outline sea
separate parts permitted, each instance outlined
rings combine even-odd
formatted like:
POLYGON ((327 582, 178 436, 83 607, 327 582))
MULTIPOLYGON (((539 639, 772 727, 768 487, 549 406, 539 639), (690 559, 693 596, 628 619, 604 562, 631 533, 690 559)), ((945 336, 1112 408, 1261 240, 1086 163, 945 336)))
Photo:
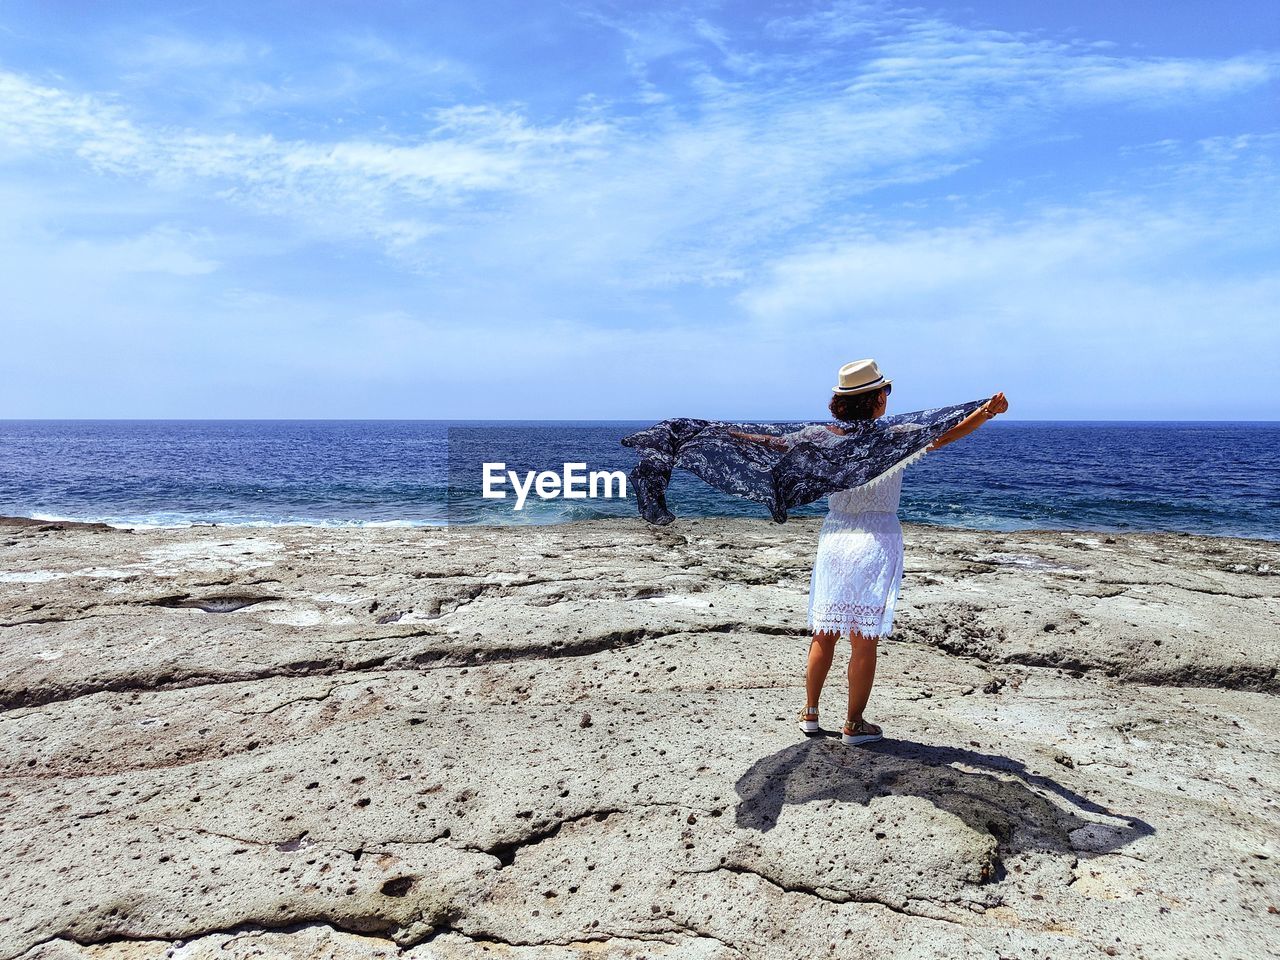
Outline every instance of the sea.
MULTIPOLYGON (((629 470, 636 454, 618 441, 649 423, 622 422, 372 421, 84 421, 0 420, 0 515, 99 522, 122 526, 249 525, 405 526, 484 523, 551 524, 598 518, 637 516, 634 498, 541 499, 532 493, 519 511, 509 482, 505 499, 482 497, 482 462, 504 463, 521 477, 529 470, 562 472, 563 463, 582 462, 592 471, 629 470)), ((911 465, 904 477, 900 516, 905 521, 991 530, 1171 531, 1280 540, 1280 422, 1049 422, 998 420, 911 465)), ((761 505, 721 493, 678 470, 667 493, 677 517, 769 517, 761 505)), ((794 510, 793 515, 821 515, 825 501, 794 510)))

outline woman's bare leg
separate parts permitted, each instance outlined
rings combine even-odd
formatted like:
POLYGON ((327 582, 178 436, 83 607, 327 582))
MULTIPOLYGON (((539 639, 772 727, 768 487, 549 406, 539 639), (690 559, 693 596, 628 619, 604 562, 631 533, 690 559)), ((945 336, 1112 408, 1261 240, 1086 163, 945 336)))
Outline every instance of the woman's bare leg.
POLYGON ((849 688, 848 701, 848 717, 856 721, 861 721, 868 701, 874 680, 877 648, 877 638, 864 636, 855 631, 850 635, 852 649, 848 671, 849 688))
POLYGON ((806 707, 818 707, 821 691, 833 660, 838 634, 833 632, 821 632, 813 634, 808 654, 806 674, 806 707))

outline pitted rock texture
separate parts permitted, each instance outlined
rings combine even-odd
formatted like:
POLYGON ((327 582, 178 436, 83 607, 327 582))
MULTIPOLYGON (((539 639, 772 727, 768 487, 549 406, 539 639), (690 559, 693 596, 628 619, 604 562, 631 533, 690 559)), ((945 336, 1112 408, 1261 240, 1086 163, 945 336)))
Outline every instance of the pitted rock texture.
POLYGON ((1280 743, 1276 669, 1280 662, 1280 552, 1273 543, 1149 534, 989 533, 908 526, 907 573, 894 637, 884 643, 869 715, 886 727, 887 740, 867 748, 842 747, 843 666, 833 669, 822 704, 826 735, 805 740, 794 725, 803 697, 805 594, 817 523, 697 520, 659 529, 617 520, 540 528, 115 530, 98 526, 0 522, 0 958, 70 960, 178 957, 650 958, 943 957, 1277 957, 1280 743))

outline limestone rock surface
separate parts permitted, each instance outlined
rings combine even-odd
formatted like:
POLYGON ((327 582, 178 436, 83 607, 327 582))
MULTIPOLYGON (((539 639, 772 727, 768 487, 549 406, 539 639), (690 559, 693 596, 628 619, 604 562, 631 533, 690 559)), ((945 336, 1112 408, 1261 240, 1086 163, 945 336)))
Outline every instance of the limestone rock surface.
POLYGON ((870 710, 887 739, 866 749, 842 746, 843 670, 834 668, 821 704, 826 735, 805 739, 795 727, 803 695, 805 597, 818 524, 800 518, 780 527, 761 520, 694 520, 659 529, 628 520, 517 528, 211 528, 127 531, 92 525, 0 522, 0 960, 141 960, 145 958, 560 958, 1037 957, 1280 957, 1280 750, 1280 551, 1275 543, 1169 535, 907 529, 907 572, 893 638, 884 643, 870 710))

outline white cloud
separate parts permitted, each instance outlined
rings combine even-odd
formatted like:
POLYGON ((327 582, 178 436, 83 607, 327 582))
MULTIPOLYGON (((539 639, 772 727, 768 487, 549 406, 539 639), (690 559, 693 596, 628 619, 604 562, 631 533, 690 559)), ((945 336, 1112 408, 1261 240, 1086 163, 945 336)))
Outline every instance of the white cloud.
POLYGON ((165 273, 181 276, 194 276, 208 274, 218 269, 220 263, 201 252, 209 241, 190 232, 181 230, 169 225, 163 225, 136 236, 96 243, 81 239, 72 241, 66 249, 71 258, 91 262, 94 270, 106 273, 165 273))
POLYGON ((591 154, 608 130, 603 123, 588 120, 535 127, 520 115, 491 108, 454 107, 437 111, 434 125, 414 144, 358 139, 324 143, 141 126, 132 122, 118 105, 93 96, 76 95, 30 82, 17 74, 0 72, 0 137, 11 159, 74 153, 98 171, 117 176, 141 177, 178 192, 204 189, 210 182, 228 198, 263 212, 297 218, 322 234, 375 238, 396 252, 438 231, 440 213, 477 194, 530 192, 544 187, 548 173, 564 171, 591 154))
MULTIPOLYGON (((373 415, 504 416, 484 385, 537 372, 549 395, 526 416, 644 416, 688 411, 656 408, 646 397, 705 396, 707 415, 821 415, 798 398, 798 383, 826 382, 833 356, 881 354, 903 372, 901 401, 921 406, 953 399, 948 363, 991 376, 1019 368, 1003 385, 1053 397, 1041 416, 1087 415, 1069 386, 1092 362, 1117 377, 1192 370, 1184 346, 1240 371, 1228 389, 1243 392, 1277 350, 1266 313, 1277 292, 1273 253, 1276 134, 1232 134, 1189 144, 1170 139, 1117 154, 1113 176, 1092 152, 1092 179, 1016 190, 1003 182, 1005 149, 1088 133, 1098 111, 1186 107, 1257 90, 1277 73, 1268 55, 1214 59, 1128 57, 1112 46, 965 28, 918 13, 858 2, 763 25, 768 44, 700 14, 672 13, 612 21, 625 45, 624 89, 569 91, 570 109, 481 100, 456 65, 364 35, 296 83, 273 68, 257 43, 162 36, 140 46, 123 89, 88 94, 71 82, 0 72, 0 161, 14 172, 0 191, 30 194, 21 227, 0 238, 10 326, 48 327, 83 346, 74 374, 101 396, 119 384, 118 415, 373 415), (447 75, 468 97, 385 116, 363 98, 370 91, 447 75), (193 377, 123 385, 119 372, 138 353, 175 361, 198 352, 210 365, 193 377), (610 393, 619 368, 655 370, 639 397, 610 393), (235 103, 224 112, 180 109, 190 88, 202 104, 235 103), (346 107, 364 116, 355 134, 335 125, 346 107), (968 170, 955 188, 908 189, 968 170), (770 383, 742 384, 741 369, 769 370, 770 383), (159 77, 186 86, 166 101, 159 77), (289 110, 331 103, 333 115, 289 110), (360 406, 376 386, 384 407, 360 406), (166 389, 183 403, 157 406, 166 389)), ((14 407, 39 383, 12 380, 4 401, 14 407)))
POLYGON ((1276 76, 1278 61, 1274 56, 1239 56, 1221 61, 1201 60, 1149 60, 1127 61, 1114 58, 1093 57, 1064 72, 1063 87, 1067 96, 1124 102, 1147 99, 1185 104, 1187 98, 1213 98, 1259 86, 1276 76))
POLYGON ((940 299, 969 304, 988 304, 1017 291, 1016 299, 1045 284, 1082 276, 1094 281, 1149 271, 1212 241, 1230 239, 1236 225, 1182 219, 1164 212, 1148 210, 1102 213, 1088 210, 1051 212, 1029 223, 980 222, 958 227, 907 230, 897 236, 884 232, 846 238, 796 251, 773 262, 756 285, 744 291, 739 299, 753 315, 764 319, 809 318, 911 312, 924 300, 940 299))
POLYGON ((1249 194, 1229 203, 1202 194, 1178 199, 1097 197, 1087 206, 1048 209, 1014 222, 994 216, 949 227, 881 229, 810 245, 777 258, 738 298, 762 331, 773 330, 819 343, 844 344, 843 353, 872 355, 866 344, 881 343, 908 380, 920 384, 949 382, 963 372, 1021 397, 1020 417, 1152 418, 1203 417, 1208 402, 1218 416, 1249 418, 1275 412, 1258 406, 1280 360, 1280 328, 1275 327, 1275 304, 1280 302, 1280 271, 1272 254, 1280 245, 1280 179, 1253 184, 1249 194), (1230 376, 1205 380, 1206 371, 1228 371, 1230 376))
POLYGON ((881 34, 902 22, 902 13, 892 14, 889 4, 862 0, 837 0, 824 8, 812 10, 802 15, 772 18, 765 23, 765 32, 773 37, 814 39, 829 43, 837 43, 852 39, 860 40, 881 34))
POLYGON ((175 32, 140 32, 133 28, 110 31, 106 36, 94 36, 84 52, 87 59, 101 54, 109 60, 119 84, 118 93, 155 105, 174 104, 195 115, 230 122, 274 112, 339 107, 335 122, 360 116, 362 101, 388 95, 403 103, 406 90, 416 95, 476 89, 477 79, 467 67, 449 58, 417 50, 404 38, 396 45, 371 32, 357 28, 330 35, 309 35, 302 55, 286 41, 277 45, 246 35, 191 35, 175 32))
MULTIPOLYGON (((764 25, 773 36, 804 38, 801 50, 760 54, 722 25, 673 12, 601 21, 623 33, 639 86, 640 112, 614 112, 599 104, 557 122, 533 122, 518 105, 458 105, 436 110, 417 131, 313 140, 145 123, 111 96, 77 94, 10 73, 0 74, 0 151, 48 156, 70 152, 109 175, 143 178, 178 192, 211 189, 256 211, 291 218, 319 236, 371 240, 418 269, 434 269, 459 248, 514 252, 535 242, 562 252, 553 269, 636 287, 725 282, 756 266, 759 246, 816 223, 823 211, 888 184, 938 179, 974 161, 998 138, 1047 124, 1046 113, 1086 102, 1157 103, 1226 95, 1264 82, 1275 74, 1275 62, 1263 56, 1216 60, 1128 58, 1088 45, 969 28, 881 5, 843 4, 803 18, 764 25), (689 81, 678 112, 670 106, 680 77, 689 81), (658 61, 671 62, 660 87, 649 72, 658 61), (850 41, 871 44, 856 57, 841 54, 850 41)), ((132 55, 137 61, 165 65, 190 60, 221 68, 262 59, 259 46, 235 40, 198 41, 169 35, 149 37, 132 55)), ((352 52, 393 69, 447 70, 447 62, 406 54, 374 36, 352 38, 352 52)))
POLYGON ((271 46, 260 42, 254 43, 241 39, 213 40, 174 34, 151 34, 132 38, 130 42, 118 45, 112 51, 118 63, 126 69, 151 71, 196 70, 241 65, 269 55, 271 46))
POLYGON ((69 149, 95 162, 112 156, 121 157, 138 154, 144 146, 141 136, 117 105, 94 97, 70 94, 60 89, 35 83, 15 73, 0 71, 0 158, 18 159, 27 153, 40 153, 57 148, 69 149))
POLYGON ((1280 69, 1280 57, 1263 53, 1223 59, 1131 57, 1101 52, 1094 43, 1068 43, 995 30, 973 30, 933 18, 911 22, 902 31, 873 44, 874 56, 847 88, 851 91, 896 96, 959 98, 962 103, 979 98, 990 108, 1058 107, 1072 102, 1155 103, 1187 103, 1188 98, 1215 98, 1257 86, 1275 77, 1280 69), (1014 103, 1000 103, 1014 97, 1014 103))

